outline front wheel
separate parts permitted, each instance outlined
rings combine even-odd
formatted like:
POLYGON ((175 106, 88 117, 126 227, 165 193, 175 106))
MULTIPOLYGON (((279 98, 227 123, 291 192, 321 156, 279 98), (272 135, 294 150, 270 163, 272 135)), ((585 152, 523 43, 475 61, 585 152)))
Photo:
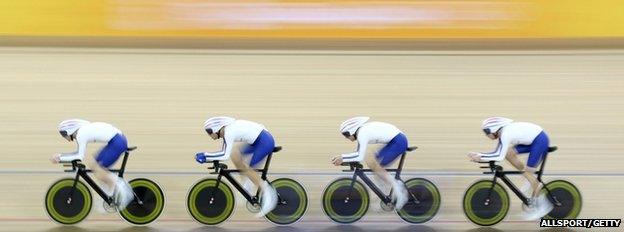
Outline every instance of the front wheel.
POLYGON ((579 190, 571 183, 567 181, 561 180, 555 180, 546 184, 544 188, 542 188, 541 193, 545 194, 554 206, 552 211, 547 214, 544 218, 549 219, 575 219, 579 215, 582 205, 582 198, 579 190), (549 195, 548 189, 551 193, 549 195))
POLYGON ((464 212, 470 221, 478 225, 485 226, 490 226, 502 221, 505 217, 510 207, 510 201, 509 196, 503 186, 490 180, 480 180, 469 187, 466 191, 464 196, 463 205, 464 212))
POLYGON ((432 219, 438 211, 440 207, 441 197, 438 189, 431 181, 421 178, 414 178, 406 181, 405 185, 408 191, 409 201, 405 204, 401 210, 397 211, 397 214, 405 221, 411 223, 423 223, 432 219))
POLYGON ((193 185, 189 191, 186 202, 188 211, 197 222, 208 225, 216 225, 228 219, 231 215, 233 211, 235 202, 233 193, 230 187, 226 183, 220 182, 217 187, 218 180, 212 178, 208 178, 200 181, 193 185))
POLYGON ((270 221, 279 225, 286 225, 294 223, 301 219, 307 210, 308 202, 307 194, 303 186, 294 180, 287 178, 281 178, 271 182, 271 186, 276 190, 278 197, 278 202, 275 208, 265 216, 270 221))
POLYGON ((165 199, 162 189, 154 182, 148 179, 140 178, 131 180, 129 183, 134 193, 134 199, 128 204, 124 210, 119 212, 121 217, 129 223, 137 225, 145 225, 152 222, 158 218, 164 209, 165 199))
POLYGON ((51 185, 46 194, 45 203, 47 214, 55 221, 62 224, 75 224, 87 217, 91 209, 92 203, 92 196, 86 185, 80 181, 76 182, 76 186, 73 187, 75 179, 71 178, 66 178, 58 181, 51 185))
POLYGON ((369 195, 367 190, 362 183, 356 180, 354 181, 350 178, 339 178, 328 185, 323 193, 322 202, 323 209, 327 216, 334 221, 340 223, 352 223, 361 219, 366 213, 369 207, 369 195))

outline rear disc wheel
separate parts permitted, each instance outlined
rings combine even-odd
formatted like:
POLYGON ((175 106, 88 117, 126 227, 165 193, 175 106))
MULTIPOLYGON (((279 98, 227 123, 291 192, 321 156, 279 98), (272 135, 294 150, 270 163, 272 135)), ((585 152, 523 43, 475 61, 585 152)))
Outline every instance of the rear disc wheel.
POLYGON ((165 203, 165 198, 162 189, 154 182, 148 179, 142 178, 134 179, 129 182, 135 196, 135 198, 127 205, 125 209, 119 212, 121 217, 128 222, 135 225, 146 225, 156 220, 163 211, 165 203))
POLYGON ((423 223, 432 219, 437 213, 440 207, 441 201, 441 197, 438 188, 431 181, 421 178, 414 178, 406 181, 405 185, 408 191, 409 201, 405 204, 401 210, 397 211, 397 214, 405 221, 411 223, 423 223))
POLYGON ((580 191, 571 183, 567 181, 563 180, 555 180, 546 184, 544 188, 543 187, 540 194, 546 194, 547 197, 553 205, 553 210, 543 217, 546 219, 573 219, 577 218, 580 213, 582 206, 582 199, 580 191), (550 191, 550 195, 548 192, 546 188, 550 191))
POLYGON ((275 189, 278 195, 278 202, 275 208, 264 217, 270 221, 278 225, 288 225, 296 222, 301 219, 307 210, 308 202, 307 194, 303 186, 296 181, 288 178, 280 178, 271 182, 271 186, 275 189))

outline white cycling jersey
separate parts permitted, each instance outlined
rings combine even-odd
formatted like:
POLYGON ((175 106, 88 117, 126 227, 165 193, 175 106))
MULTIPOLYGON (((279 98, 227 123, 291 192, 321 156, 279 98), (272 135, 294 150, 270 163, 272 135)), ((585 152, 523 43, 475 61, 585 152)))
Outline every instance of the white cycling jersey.
POLYGON ((224 142, 221 151, 213 152, 203 152, 207 160, 228 160, 231 154, 232 149, 235 142, 243 142, 249 144, 253 144, 261 132, 266 129, 263 125, 253 122, 245 120, 236 120, 228 125, 224 127, 224 137, 223 135, 224 142))
POLYGON ((505 158, 509 148, 513 147, 517 145, 528 145, 532 144, 533 140, 543 131, 542 127, 532 123, 524 122, 514 122, 502 128, 501 128, 499 140, 498 145, 495 151, 488 153, 480 153, 481 159, 485 161, 501 161, 505 158))
POLYGON ((83 160, 86 151, 87 143, 91 143, 95 142, 102 143, 108 143, 114 136, 118 134, 123 134, 120 130, 110 124, 101 122, 92 122, 81 127, 77 132, 75 140, 77 144, 77 151, 70 153, 65 153, 61 154, 60 159, 61 162, 67 162, 75 160, 83 160))
POLYGON ((392 140, 395 136, 402 132, 395 126, 391 124, 382 122, 376 122, 374 121, 366 123, 359 128, 357 132, 357 143, 358 141, 357 151, 341 155, 343 162, 361 162, 364 158, 366 154, 367 144, 386 144, 392 140))

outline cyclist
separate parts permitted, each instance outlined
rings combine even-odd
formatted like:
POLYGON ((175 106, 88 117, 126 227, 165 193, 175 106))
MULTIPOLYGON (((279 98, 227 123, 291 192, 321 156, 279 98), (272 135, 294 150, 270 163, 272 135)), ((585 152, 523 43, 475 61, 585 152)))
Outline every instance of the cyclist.
POLYGON ((196 154, 196 162, 203 163, 215 160, 222 161, 227 160, 231 157, 234 164, 237 168, 259 188, 262 194, 261 201, 261 209, 257 216, 261 217, 272 211, 277 206, 277 194, 267 181, 263 181, 253 168, 268 156, 273 150, 275 146, 275 142, 273 137, 263 125, 254 122, 243 120, 238 120, 230 117, 221 116, 209 118, 204 124, 204 128, 210 137, 215 140, 223 138, 223 145, 221 151, 213 152, 201 152, 196 154), (242 142, 243 146, 233 150, 235 142, 242 142), (244 161, 248 159, 249 165, 244 161))
POLYGON ((58 130, 62 137, 69 141, 76 141, 78 146, 76 152, 53 155, 51 159, 52 163, 66 162, 70 162, 74 160, 83 160, 86 153, 87 143, 93 142, 106 143, 106 144, 93 159, 88 159, 87 162, 97 179, 105 183, 102 187, 107 194, 114 199, 114 203, 118 210, 122 210, 133 200, 134 196, 132 189, 126 181, 109 171, 108 168, 114 164, 123 152, 127 151, 127 140, 120 130, 107 123, 99 122, 91 122, 80 119, 69 119, 61 122, 58 126, 58 130))
POLYGON ((541 185, 534 174, 537 166, 541 162, 548 151, 549 145, 549 139, 547 135, 540 126, 532 123, 524 122, 515 122, 511 119, 500 117, 491 117, 484 120, 482 124, 482 128, 486 136, 493 140, 498 140, 498 145, 495 151, 488 153, 469 152, 469 156, 472 161, 501 161, 505 159, 517 169, 523 171, 523 175, 531 186, 524 187, 525 191, 529 189, 530 193, 524 193, 529 197, 529 204, 524 211, 524 217, 528 220, 535 220, 542 217, 548 213, 553 209, 553 205, 547 198, 545 194, 539 195, 542 186, 541 185), (529 153, 526 166, 519 159, 517 154, 529 153))
POLYGON ((399 210, 407 203, 408 197, 407 191, 402 181, 394 178, 384 168, 392 163, 398 156, 406 152, 408 145, 407 137, 396 127, 388 123, 380 122, 368 122, 370 117, 354 117, 343 122, 340 127, 340 131, 344 137, 351 141, 358 141, 357 151, 333 157, 331 161, 336 166, 340 165, 344 162, 361 162, 365 158, 368 144, 385 144, 385 146, 376 152, 375 159, 367 159, 367 164, 379 178, 392 187, 392 197, 395 202, 395 209, 399 210))

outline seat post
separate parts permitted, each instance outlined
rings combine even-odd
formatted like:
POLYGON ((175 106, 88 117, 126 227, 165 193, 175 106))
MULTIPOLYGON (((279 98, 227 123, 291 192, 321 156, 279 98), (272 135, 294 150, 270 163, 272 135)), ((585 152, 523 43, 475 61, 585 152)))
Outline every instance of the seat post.
POLYGON ((125 168, 127 161, 129 153, 129 151, 125 151, 127 152, 124 152, 124 156, 121 167, 119 171, 119 172, 118 176, 122 178, 123 178, 123 173, 124 175, 125 168))
POLYGON ((273 155, 273 151, 272 153, 270 153, 266 159, 266 161, 263 169, 261 178, 264 180, 266 180, 266 177, 270 163, 272 155, 273 155))
POLYGON ((400 175, 404 164, 404 160, 406 155, 406 152, 405 152, 401 154, 401 157, 399 163, 398 168, 396 172, 395 177, 396 179, 400 179, 400 175))
POLYGON ((544 157, 540 166, 540 169, 538 173, 537 178, 539 182, 542 182, 541 178, 542 176, 546 161, 549 153, 547 152, 544 156, 544 157))

